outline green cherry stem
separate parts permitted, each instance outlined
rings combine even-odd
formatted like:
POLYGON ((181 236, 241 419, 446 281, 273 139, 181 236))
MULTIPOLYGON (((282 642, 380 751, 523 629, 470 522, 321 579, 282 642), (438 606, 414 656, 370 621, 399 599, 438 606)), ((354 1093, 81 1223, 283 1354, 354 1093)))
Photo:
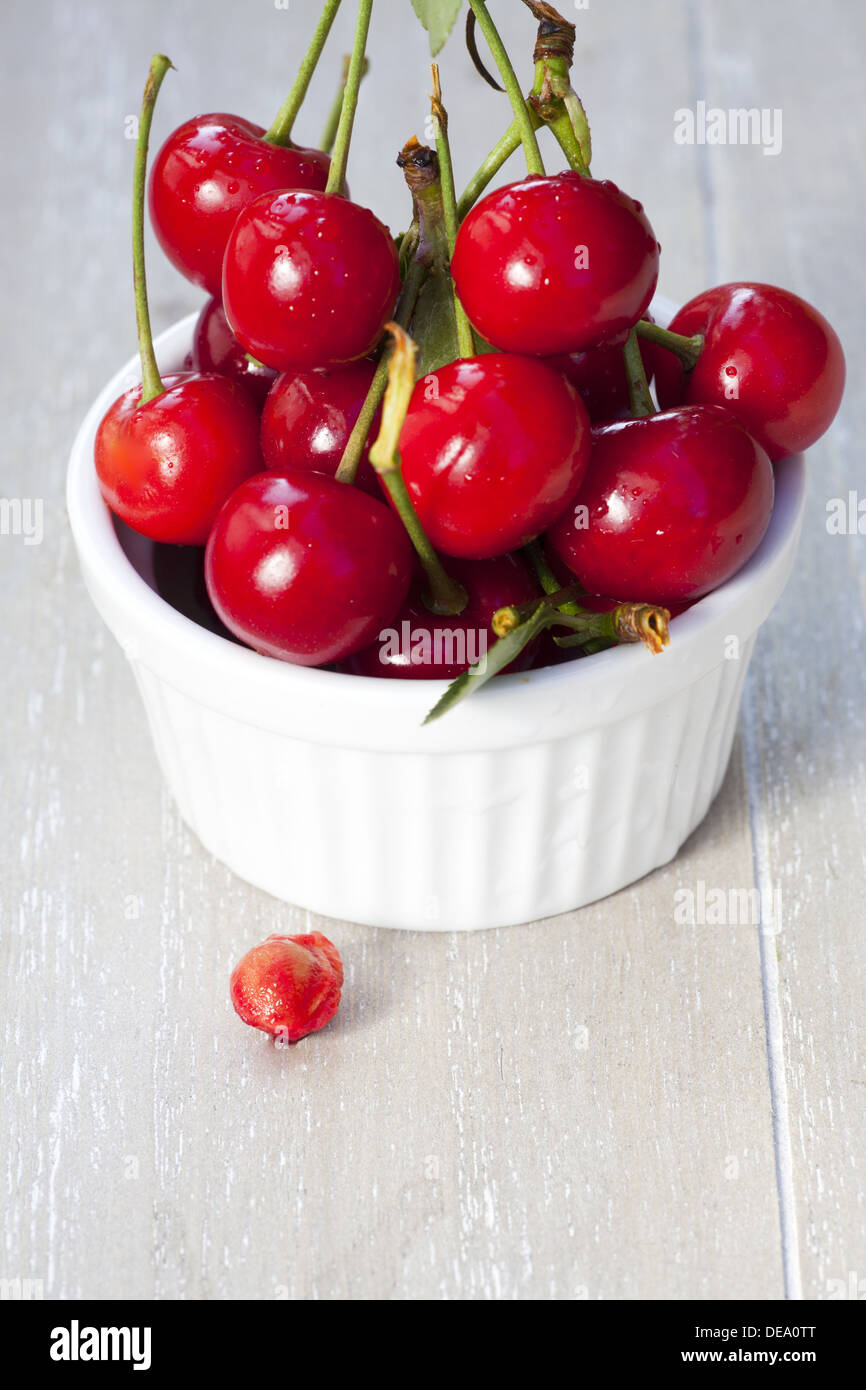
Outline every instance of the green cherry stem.
MULTIPOLYGON (((572 599, 562 597, 562 587, 549 565, 542 546, 537 539, 524 546, 524 553, 546 597, 556 594, 560 601, 556 604, 560 611, 572 615, 576 615, 584 611, 578 602, 572 599)), ((578 596, 584 592, 579 586, 571 585, 569 591, 578 590, 578 596)))
POLYGON ((132 227, 132 240, 136 323, 142 374, 141 406, 165 391, 154 352, 146 283, 144 235, 144 210, 149 138, 156 99, 166 73, 173 65, 165 55, 157 54, 152 57, 141 108, 134 165, 132 227))
POLYGON ((678 334, 646 320, 640 320, 635 326, 638 336, 669 350, 679 358, 686 371, 692 370, 696 365, 704 346, 704 338, 700 333, 690 337, 678 334))
POLYGON ((341 0, 326 0, 323 12, 289 95, 263 138, 268 142, 276 145, 285 146, 290 145, 293 126, 306 95, 313 75, 341 3, 341 0))
POLYGON ((530 105, 551 128, 568 159, 571 168, 589 178, 592 153, 590 129, 585 110, 571 83, 577 27, 544 0, 523 0, 540 24, 534 53, 535 73, 530 105))
POLYGON ((562 618, 562 623, 573 631, 570 636, 553 638, 557 645, 564 648, 583 646, 600 641, 628 644, 643 643, 652 654, 660 654, 670 641, 669 630, 670 614, 668 610, 655 605, 628 602, 620 604, 609 613, 584 613, 576 617, 562 618))
MULTIPOLYGON (((575 593, 580 594, 580 586, 573 585, 541 600, 541 610, 545 615, 544 627, 566 627, 571 635, 554 638, 561 647, 581 646, 599 639, 624 644, 642 643, 656 655, 669 643, 669 611, 659 606, 636 602, 621 603, 609 612, 600 613, 580 608, 574 601, 575 593)), ((497 611, 492 620, 493 631, 499 639, 506 637, 529 621, 538 620, 539 603, 530 603, 519 607, 506 607, 497 611)))
POLYGON ((570 168, 585 177, 590 177, 591 141, 589 124, 582 104, 571 86, 568 61, 564 56, 542 58, 536 61, 533 89, 529 102, 539 119, 549 126, 568 160, 570 168))
POLYGON ((632 416, 637 419, 657 413, 650 393, 636 329, 630 330, 623 352, 628 382, 629 397, 632 416))
MULTIPOLYGON (((514 154, 521 144, 521 134, 516 122, 513 122, 473 176, 460 198, 457 205, 458 219, 462 221, 509 158, 514 154)), ((535 131, 545 123, 535 112, 527 107, 527 114, 535 131)))
MULTIPOLYGON (((348 80, 350 61, 350 55, 345 55, 343 62, 343 68, 341 80, 321 139, 319 148, 328 155, 332 153, 342 111, 345 90, 348 80)), ((362 79, 366 76, 369 70, 369 60, 365 57, 362 72, 362 79)))
POLYGON ((537 539, 528 543, 524 548, 524 553, 541 587, 547 596, 559 592, 561 586, 546 559, 543 549, 537 539))
POLYGON ((440 179, 442 190, 445 223, 449 246, 449 252, 453 254, 459 224, 452 162, 448 132, 448 116, 443 104, 439 68, 438 64, 432 63, 431 68, 433 88, 431 103, 435 143, 439 162, 440 179))
POLYGON ((529 174, 544 175, 545 170, 536 135, 536 128, 530 116, 512 64, 495 24, 490 15, 485 0, 469 0, 469 4, 493 56, 512 106, 515 121, 524 150, 527 168, 529 174))
POLYGON ((359 0, 357 24, 339 121, 326 191, 329 194, 343 194, 348 158, 364 67, 373 4, 373 0, 359 0))
MULTIPOLYGON (((389 379, 389 353, 386 349, 378 365, 360 413, 347 442, 335 476, 337 480, 352 485, 355 480, 365 445, 377 410, 382 401, 389 379)), ((420 292, 428 273, 427 267, 414 258, 408 268, 401 293, 395 312, 395 320, 401 329, 408 329, 420 292)), ((415 229, 411 228, 403 238, 414 239, 415 229)))
POLYGON ((406 529, 426 574, 429 586, 429 595, 425 595, 425 602, 433 613, 451 615, 461 613, 468 602, 464 588, 449 577, 428 538, 416 511, 403 478, 399 446, 400 435, 415 385, 416 345, 399 324, 392 323, 386 326, 395 341, 389 362, 389 375, 383 408, 382 424, 379 436, 370 449, 370 459, 406 529))
MULTIPOLYGON (((450 261, 453 256, 459 224, 453 168, 448 132, 448 115, 443 105, 438 63, 432 65, 433 94, 432 108, 435 142, 438 158, 444 218, 448 244, 448 272, 450 280, 450 261)), ((472 357, 476 351, 472 327, 461 302, 452 278, 451 280, 459 350, 462 358, 472 357)))
POLYGON ((561 625, 572 630, 572 637, 554 639, 560 645, 582 646, 586 651, 600 650, 612 644, 641 642, 654 654, 660 653, 669 642, 669 612, 665 609, 634 603, 620 604, 612 613, 565 616, 556 606, 557 600, 573 594, 574 585, 560 593, 517 608, 503 607, 494 616, 492 624, 497 640, 485 654, 485 659, 471 667, 454 680, 424 720, 425 724, 433 722, 504 670, 527 646, 547 629, 561 625))
MULTIPOLYGON (((563 590, 547 562, 542 546, 537 540, 524 547, 524 553, 532 566, 547 599, 552 599, 557 612, 569 620, 565 625, 572 628, 574 636, 555 639, 559 645, 566 647, 581 645, 587 650, 600 649, 609 642, 618 643, 641 640, 653 650, 661 650, 654 644, 657 638, 663 647, 668 644, 669 611, 654 605, 639 603, 620 604, 611 614, 596 614, 580 605, 579 599, 585 596, 580 584, 572 584, 563 590), (578 619, 580 623, 572 623, 570 619, 578 619)), ((503 636, 532 611, 534 605, 526 605, 524 609, 503 609, 494 616, 494 630, 503 636)))

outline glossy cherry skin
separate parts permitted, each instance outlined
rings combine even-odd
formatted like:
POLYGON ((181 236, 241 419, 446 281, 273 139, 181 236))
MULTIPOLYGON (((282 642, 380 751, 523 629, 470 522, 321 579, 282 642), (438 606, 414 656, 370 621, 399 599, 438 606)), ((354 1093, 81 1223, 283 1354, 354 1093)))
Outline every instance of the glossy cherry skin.
POLYGON ((228 113, 212 113, 192 118, 176 129, 164 143, 153 162, 149 184, 149 205, 152 224, 164 253, 181 273, 216 297, 220 295, 223 259, 228 238, 239 212, 258 196, 276 189, 297 188, 325 190, 330 166, 329 156, 320 151, 272 144, 264 140, 265 129, 254 123, 228 113))
POLYGON ((397 249, 386 227, 368 210, 342 197, 302 191, 290 191, 258 197, 239 215, 229 238, 223 267, 223 301, 230 327, 247 350, 258 360, 280 370, 334 369, 369 355, 393 311, 400 285, 397 249))
POLYGON ((696 599, 726 581, 744 565, 757 548, 769 524, 774 498, 773 469, 765 452, 727 411, 719 406, 686 406, 649 417, 602 426, 593 431, 593 449, 589 469, 572 507, 548 533, 548 545, 589 592, 660 604, 696 599))
POLYGON ((95 441, 95 463, 101 492, 110 509, 133 529, 155 541, 184 545, 204 545, 220 508, 234 489, 261 468, 258 412, 249 394, 227 377, 189 373, 164 377, 165 392, 140 406, 141 385, 129 389, 112 404, 100 424, 95 441))
POLYGON ((660 247, 641 206, 608 181, 591 180, 569 172, 551 177, 531 176, 486 195, 466 217, 458 234, 452 268, 461 301, 475 328, 494 346, 504 351, 549 356, 586 350, 627 331, 646 310, 657 285, 660 247))
MULTIPOLYGON (((625 417, 630 414, 630 402, 623 350, 628 335, 624 332, 611 342, 583 352, 546 359, 549 365, 564 373, 577 388, 594 425, 625 417)), ((640 339, 640 350, 648 382, 652 383, 659 354, 671 355, 646 339, 640 339)))
POLYGON ((758 283, 731 283, 709 290, 686 304, 673 319, 670 330, 684 335, 703 334, 706 341, 696 367, 687 376, 675 356, 662 350, 663 366, 657 371, 657 387, 663 407, 684 402, 723 405, 741 421, 774 461, 810 447, 830 426, 841 402, 845 381, 845 358, 839 338, 827 320, 809 304, 789 291, 758 283))
POLYGON ((231 332, 221 302, 217 299, 210 299, 203 307, 194 329, 192 350, 189 359, 191 370, 224 375, 235 381, 247 390, 261 409, 277 375, 274 370, 252 360, 231 332))
MULTIPOLYGON (((293 467, 312 470, 334 476, 375 374, 375 363, 365 360, 332 372, 285 373, 279 376, 266 402, 262 417, 261 441, 263 455, 267 468, 293 467)), ((381 418, 381 408, 375 415, 356 475, 356 485, 381 500, 383 494, 378 478, 369 460, 369 445, 378 435, 381 418)))
POLYGON ((446 555, 475 559, 499 556, 518 549, 546 529, 565 510, 583 478, 589 460, 590 428, 586 410, 575 388, 558 372, 536 359, 502 354, 493 354, 457 361, 418 381, 400 438, 404 481, 433 546, 446 555))
MULTIPOLYGON (((483 656, 496 639, 490 626, 494 614, 502 607, 527 603, 540 596, 539 587, 521 556, 507 555, 498 558, 478 561, 449 559, 448 574, 463 585, 468 595, 467 607, 458 616, 436 616, 423 604, 424 576, 416 577, 405 605, 392 624, 378 635, 376 642, 353 658, 350 668, 355 674, 395 679, 436 679, 453 680, 473 662, 483 656)), ((532 643, 507 670, 526 670, 531 663, 537 646, 532 643)))
POLYGON ((272 935, 245 954, 232 973, 230 983, 230 996, 233 1007, 244 1023, 291 1044, 324 1027, 338 1011, 343 981, 343 965, 337 948, 321 932, 294 936, 272 935))
POLYGON ((229 630, 258 652, 303 666, 325 665, 342 660, 365 647, 395 617, 406 597, 414 567, 414 554, 401 522, 387 505, 350 486, 315 472, 288 469, 261 473, 238 488, 227 501, 212 530, 206 552, 206 583, 214 608, 229 630))

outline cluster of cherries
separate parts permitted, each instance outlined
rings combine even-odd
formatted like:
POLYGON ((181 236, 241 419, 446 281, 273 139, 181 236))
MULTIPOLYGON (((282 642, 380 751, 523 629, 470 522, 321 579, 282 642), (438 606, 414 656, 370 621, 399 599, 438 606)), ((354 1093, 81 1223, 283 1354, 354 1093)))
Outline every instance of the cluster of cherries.
MULTIPOLYGON (((198 320, 187 370, 160 378, 150 342, 143 268, 144 173, 152 107, 169 60, 154 58, 143 107, 136 167, 136 278, 143 379, 111 406, 98 431, 94 458, 104 497, 118 517, 156 542, 205 548, 205 579, 211 603, 229 632, 260 653, 297 664, 401 678, 455 678, 462 668, 422 643, 387 654, 379 634, 408 622, 412 634, 473 629, 487 637, 494 615, 507 608, 521 623, 540 601, 579 632, 562 644, 525 645, 524 664, 597 650, 600 627, 579 616, 611 612, 625 601, 677 610, 728 580, 755 552, 771 519, 775 461, 810 446, 829 426, 841 401, 845 364, 838 337, 820 313, 789 291, 753 283, 726 284, 697 296, 662 330, 647 314, 658 280, 660 247, 643 207, 611 182, 591 177, 578 121, 566 173, 544 174, 526 102, 514 114, 529 155, 527 176, 456 210, 443 120, 426 168, 445 222, 447 255, 431 261, 424 195, 416 195, 414 228, 397 242, 372 212, 349 199, 344 168, 364 56, 370 0, 364 0, 333 154, 294 146, 286 118, 269 130, 222 112, 190 119, 166 139, 150 170, 149 210, 158 241, 175 266, 210 296, 198 320), (401 393, 394 362, 406 363, 406 331, 424 340, 418 308, 434 277, 447 281, 460 347, 401 393)), ((319 50, 340 0, 329 0, 314 43, 319 50)), ((574 106, 557 92, 547 100, 560 121, 574 106)), ((496 38, 484 3, 471 1, 486 36, 496 38)))

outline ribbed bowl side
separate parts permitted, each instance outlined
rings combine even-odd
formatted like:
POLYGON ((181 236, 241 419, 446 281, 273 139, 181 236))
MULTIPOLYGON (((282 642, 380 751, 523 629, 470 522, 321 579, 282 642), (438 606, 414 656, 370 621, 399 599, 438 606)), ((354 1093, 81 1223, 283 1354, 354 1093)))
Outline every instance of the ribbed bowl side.
POLYGON ((622 888, 672 858, 701 820, 722 783, 731 748, 753 637, 738 660, 725 661, 697 681, 627 721, 495 752, 419 754, 370 752, 297 740, 240 722, 182 694, 137 661, 134 666, 162 768, 182 815, 207 848, 240 876, 282 899, 329 916, 383 926, 424 930, 466 930, 531 921, 584 905, 622 888))

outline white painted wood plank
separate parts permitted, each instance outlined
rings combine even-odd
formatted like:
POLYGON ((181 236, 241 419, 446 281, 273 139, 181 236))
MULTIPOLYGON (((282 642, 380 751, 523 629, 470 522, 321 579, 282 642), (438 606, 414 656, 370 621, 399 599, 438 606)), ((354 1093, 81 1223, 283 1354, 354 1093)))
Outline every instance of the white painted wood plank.
MULTIPOLYGON (((92 0, 5 13, 3 116, 20 137, 4 151, 10 178, 34 190, 5 211, 4 233, 15 253, 15 344, 4 343, 7 475, 23 496, 38 482, 47 502, 44 546, 0 545, 4 622, 2 960, 8 999, 1 1036, 7 1127, 3 1274, 45 1278, 48 1296, 502 1298, 782 1296, 783 1271, 758 934, 751 928, 678 927, 673 916, 675 889, 753 884, 753 848, 739 746, 721 799, 676 864, 602 905, 538 926, 451 940, 322 923, 346 954, 347 998, 335 1026, 286 1055, 239 1025, 225 998, 234 959, 269 930, 308 929, 312 920, 249 889, 208 858, 181 826, 161 786, 130 676, 83 594, 64 525, 61 492, 64 451, 88 399, 134 342, 128 283, 128 188, 132 157, 122 118, 135 110, 149 53, 164 47, 180 68, 167 82, 156 126, 163 133, 191 109, 242 108, 266 121, 284 94, 304 24, 301 7, 237 6, 195 3, 118 7, 92 0), (19 61, 38 41, 41 71, 19 61)), ((806 1159, 828 1163, 832 1195, 803 1211, 807 1242, 810 1209, 833 1268, 858 1258, 845 1240, 859 1209, 839 1146, 857 1138, 842 1077, 863 1049, 848 1007, 841 1041, 828 1040, 827 960, 858 981, 856 898, 842 894, 857 840, 814 795, 812 725, 822 728, 843 788, 853 786, 845 745, 826 725, 852 707, 820 624, 821 652, 840 685, 821 683, 817 661, 786 696, 788 604, 759 647, 758 690, 793 723, 799 817, 782 854, 813 845, 837 871, 834 933, 812 899, 795 975, 782 977, 783 1027, 792 1074, 810 1060, 807 1019, 818 1042, 812 1077, 829 1054, 826 1095, 810 1103, 806 1159)), ((580 85, 593 114, 597 164, 647 203, 665 249, 664 288, 682 298, 709 280, 713 254, 701 152, 673 146, 672 111, 700 95, 699 55, 727 49, 700 36, 686 6, 597 5, 580 14, 580 85), (613 116, 627 91, 641 120, 613 116)), ((404 194, 389 152, 424 121, 424 39, 407 37, 406 6, 382 0, 375 38, 407 128, 366 94, 351 175, 354 192, 400 226, 404 194)), ((451 113, 473 112, 457 165, 467 174, 496 137, 501 104, 476 82, 456 45, 442 62, 451 113)), ((153 319, 161 326, 196 304, 196 294, 152 254, 153 319)), ((762 220, 748 273, 772 275, 776 252, 762 220)), ((773 0, 750 42, 768 48, 788 12, 773 0)), ((765 816, 779 794, 764 757, 756 794, 765 816)), ((829 32, 812 80, 827 91, 833 50, 829 32)), ((320 83, 307 133, 314 138, 332 93, 320 83)), ((774 201, 800 219, 806 199, 777 188, 774 201)), ((502 24, 509 36, 526 26, 517 9, 502 24)), ((817 594, 822 539, 805 594, 817 594)))
POLYGON ((866 985, 862 897, 866 866, 862 841, 866 807, 866 724, 863 711, 866 541, 862 535, 830 536, 826 527, 828 500, 864 486, 859 443, 866 422, 858 382, 863 372, 861 242, 864 213, 862 130, 856 118, 866 40, 866 12, 859 6, 793 4, 782 23, 777 6, 734 3, 724 8, 700 6, 708 101, 717 106, 782 108, 783 152, 773 159, 750 147, 713 151, 710 158, 719 256, 717 279, 760 278, 791 287, 822 309, 841 334, 849 364, 849 390, 834 430, 810 452, 810 490, 804 538, 795 576, 759 647, 745 706, 745 739, 756 862, 767 887, 781 892, 784 928, 764 961, 768 1015, 774 1024, 774 1094, 783 1111, 776 1118, 787 1240, 786 1263, 791 1291, 813 1300, 866 1291, 866 1127, 863 1001, 866 985))

